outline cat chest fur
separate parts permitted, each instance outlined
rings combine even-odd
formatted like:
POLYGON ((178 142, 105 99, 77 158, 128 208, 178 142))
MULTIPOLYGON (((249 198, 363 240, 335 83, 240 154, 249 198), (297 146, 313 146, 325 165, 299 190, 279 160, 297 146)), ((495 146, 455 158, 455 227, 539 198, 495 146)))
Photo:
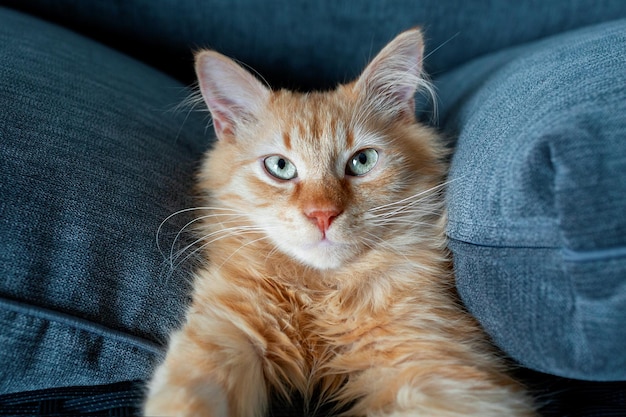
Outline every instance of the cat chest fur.
MULTIPOLYGON (((293 391, 297 391, 308 397, 317 386, 322 385, 338 386, 342 379, 341 375, 332 375, 327 368, 339 352, 346 350, 348 344, 329 338, 332 332, 329 327, 337 328, 339 316, 325 300, 320 287, 311 290, 283 284, 280 277, 263 274, 264 270, 258 267, 252 275, 224 265, 219 274, 214 274, 209 270, 200 272, 197 277, 199 290, 192 306, 189 320, 193 316, 205 322, 206 337, 215 331, 219 331, 221 344, 233 343, 233 349, 241 349, 243 344, 249 346, 248 353, 260 360, 263 376, 269 389, 287 396, 293 391), (334 315, 332 324, 328 319, 334 315)), ((343 333, 351 332, 344 328, 343 333)))
MULTIPOLYGON (((324 395, 338 398, 347 374, 357 378, 378 362, 391 365, 421 354, 437 360, 435 352, 428 347, 433 343, 428 335, 441 319, 433 311, 433 301, 437 302, 443 295, 429 294, 418 288, 419 280, 412 280, 411 288, 403 288, 402 284, 390 285, 390 276, 382 278, 383 271, 359 270, 359 265, 354 265, 346 276, 344 289, 325 281, 325 274, 286 260, 270 263, 281 267, 268 270, 268 264, 256 263, 243 270, 238 265, 246 265, 247 251, 255 252, 264 248, 251 245, 241 250, 217 271, 217 267, 199 271, 196 283, 196 294, 188 319, 202 321, 201 325, 185 327, 204 330, 195 339, 207 339, 206 352, 227 351, 245 351, 252 358, 257 359, 268 390, 288 396, 295 390, 308 397, 316 390, 324 395), (430 307, 420 307, 419 298, 428 299, 430 307), (423 337, 423 351, 415 342, 423 337), (348 276, 360 278, 351 285, 348 276)), ((463 317, 456 308, 448 308, 446 314, 457 324, 463 317)), ((395 271, 390 267, 386 274, 400 274, 403 263, 395 258, 395 271)), ((474 329, 473 323, 468 323, 467 329, 474 329)), ((336 271, 333 278, 341 278, 336 271)))

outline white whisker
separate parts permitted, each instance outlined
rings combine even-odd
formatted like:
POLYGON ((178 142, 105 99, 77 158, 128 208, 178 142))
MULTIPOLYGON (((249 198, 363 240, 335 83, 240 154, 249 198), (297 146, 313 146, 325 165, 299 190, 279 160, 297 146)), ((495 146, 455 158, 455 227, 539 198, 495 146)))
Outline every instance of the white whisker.
POLYGON ((415 194, 397 201, 386 204, 369 209, 368 211, 373 212, 381 211, 390 208, 388 207, 400 206, 407 202, 411 202, 408 204, 416 204, 420 201, 415 199, 422 196, 427 195, 440 191, 449 184, 449 181, 443 183, 430 188, 426 190, 421 191, 415 194))
POLYGON ((368 213, 369 218, 376 219, 386 219, 401 214, 423 217, 437 215, 441 215, 441 206, 440 202, 428 203, 430 202, 419 201, 419 202, 411 203, 397 208, 392 211, 377 213, 368 213), (415 206, 420 202, 420 206, 415 206))
POLYGON ((245 214, 237 210, 227 208, 219 207, 206 206, 202 207, 195 207, 183 209, 177 211, 173 213, 168 216, 162 221, 157 229, 156 236, 156 244, 160 254, 166 259, 167 259, 160 245, 159 239, 162 230, 165 224, 173 218, 182 214, 187 213, 192 211, 207 210, 215 210, 228 211, 245 214))
MULTIPOLYGON (((202 248, 197 248, 183 257, 183 255, 199 244, 203 240, 207 238, 206 235, 186 245, 180 249, 176 250, 176 247, 182 239, 183 234, 191 230, 193 225, 208 219, 215 219, 217 224, 221 224, 223 226, 242 223, 247 214, 239 210, 224 207, 210 206, 198 206, 179 210, 166 217, 160 224, 156 233, 156 245, 159 252, 168 265, 171 273, 200 250, 202 248), (169 256, 166 255, 161 245, 161 238, 165 225, 175 217, 191 212, 197 211, 205 211, 209 213, 201 215, 194 218, 179 228, 170 245, 169 256)), ((237 230, 243 230, 241 224, 237 230)), ((228 227, 224 227, 224 231, 231 229, 228 227)))
POLYGON ((233 227, 216 231, 197 239, 192 243, 188 245, 183 249, 179 251, 179 255, 175 256, 174 262, 179 261, 174 265, 177 267, 188 260, 192 256, 201 251, 209 245, 225 238, 235 236, 243 236, 249 234, 257 234, 263 231, 262 229, 252 226, 243 226, 238 227, 233 227), (178 261, 178 258, 195 246, 202 242, 202 244, 188 253, 182 260, 178 261))
POLYGON ((375 234, 368 232, 366 232, 367 235, 372 237, 371 238, 363 237, 362 239, 363 243, 368 242, 370 243, 369 247, 374 250, 377 248, 374 246, 382 247, 391 252, 404 257, 408 261, 406 254, 400 251, 395 247, 385 240, 381 238, 375 234))
POLYGON ((423 222, 407 219, 399 218, 401 219, 392 219, 384 221, 378 221, 370 222, 371 225, 376 226, 403 226, 420 227, 429 228, 433 226, 433 224, 429 222, 423 222))
POLYGON ((238 252, 245 247, 265 239, 269 239, 269 237, 267 236, 263 236, 261 237, 253 240, 246 243, 242 245, 230 255, 222 262, 218 268, 219 270, 227 262, 238 252))
POLYGON ((239 223, 241 217, 244 217, 244 215, 238 214, 224 213, 226 214, 211 214, 197 217, 193 219, 186 224, 179 230, 174 239, 171 245, 170 255, 170 259, 174 258, 173 257, 174 251, 175 246, 181 235, 185 230, 193 224, 210 218, 214 218, 228 216, 235 219, 228 221, 219 221, 221 225, 233 223, 239 223))

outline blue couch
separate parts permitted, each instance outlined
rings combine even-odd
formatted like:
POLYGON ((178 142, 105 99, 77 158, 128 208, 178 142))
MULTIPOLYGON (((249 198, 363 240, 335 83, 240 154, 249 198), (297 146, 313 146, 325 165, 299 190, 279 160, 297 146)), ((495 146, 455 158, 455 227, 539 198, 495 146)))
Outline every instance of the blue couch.
POLYGON ((423 99, 419 115, 424 122, 437 125, 454 149, 448 194, 450 247, 453 253, 459 293, 470 312, 477 317, 495 343, 544 389, 546 415, 568 415, 573 404, 593 415, 626 415, 626 319, 626 2, 619 0, 497 1, 425 0, 364 1, 218 0, 148 1, 0 0, 0 395, 0 406, 46 413, 43 404, 72 404, 84 415, 107 407, 80 408, 81 399, 98 397, 110 408, 133 405, 142 392, 140 386, 161 358, 168 333, 179 323, 189 296, 188 275, 195 259, 172 263, 170 254, 182 250, 192 237, 177 233, 191 218, 188 212, 168 219, 168 215, 192 205, 193 174, 213 137, 205 111, 181 106, 193 82, 192 50, 212 47, 253 67, 276 88, 325 89, 356 76, 367 60, 399 31, 418 25, 426 31, 427 46, 426 67, 439 91, 437 107, 423 99), (587 400, 558 405, 557 393, 591 386, 587 400))

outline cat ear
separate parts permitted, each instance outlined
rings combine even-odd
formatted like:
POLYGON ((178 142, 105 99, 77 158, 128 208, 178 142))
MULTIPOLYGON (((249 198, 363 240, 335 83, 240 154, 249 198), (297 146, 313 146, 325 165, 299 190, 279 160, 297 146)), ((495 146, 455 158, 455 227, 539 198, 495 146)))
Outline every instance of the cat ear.
POLYGON ((232 60, 214 51, 205 50, 196 54, 195 61, 195 68, 202 96, 211 113, 214 126, 218 139, 223 140, 229 139, 233 140, 238 125, 255 120, 257 116, 269 99, 270 91, 254 76, 232 60))
POLYGON ((381 111, 394 117, 399 116, 407 116, 414 117, 415 107, 414 95, 417 89, 425 87, 430 90, 430 85, 423 77, 423 70, 422 63, 424 46, 421 31, 417 28, 403 32, 384 47, 365 69, 356 82, 355 86, 357 91, 374 110, 381 111))

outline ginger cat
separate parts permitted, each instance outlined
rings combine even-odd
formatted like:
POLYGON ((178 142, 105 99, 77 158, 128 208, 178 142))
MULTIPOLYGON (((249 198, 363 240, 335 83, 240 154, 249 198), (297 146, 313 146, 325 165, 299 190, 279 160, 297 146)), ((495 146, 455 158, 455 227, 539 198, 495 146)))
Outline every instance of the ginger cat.
POLYGON ((195 60, 201 93, 211 113, 218 140, 199 173, 199 188, 207 204, 200 219, 205 263, 195 274, 193 301, 182 328, 172 335, 167 356, 152 378, 144 411, 147 416, 253 417, 265 415, 271 392, 288 396, 296 390, 309 398, 314 390, 324 398, 349 407, 346 416, 458 416, 503 417, 536 415, 524 389, 506 374, 505 367, 474 319, 459 305, 444 234, 445 214, 443 199, 447 152, 434 131, 415 122, 414 95, 418 88, 429 87, 422 74, 423 40, 418 28, 401 33, 378 54, 356 81, 327 92, 300 93, 270 90, 239 65, 214 51, 200 51, 195 60))

